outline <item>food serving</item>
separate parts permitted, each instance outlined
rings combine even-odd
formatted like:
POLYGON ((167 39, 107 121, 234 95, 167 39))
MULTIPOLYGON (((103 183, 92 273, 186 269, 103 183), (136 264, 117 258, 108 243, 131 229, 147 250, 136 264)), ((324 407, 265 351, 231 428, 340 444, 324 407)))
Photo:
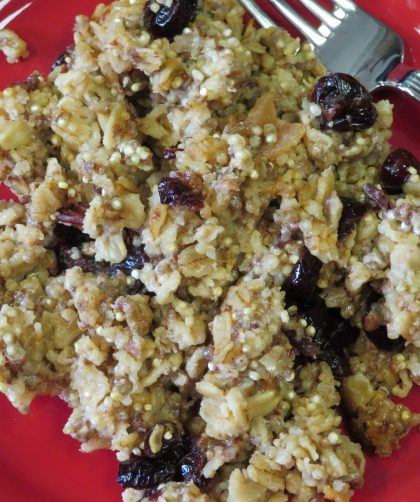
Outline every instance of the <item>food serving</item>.
POLYGON ((309 47, 280 28, 258 29, 243 19, 243 10, 235 0, 123 0, 97 7, 92 17, 77 17, 74 45, 58 58, 47 78, 37 74, 0 92, 0 178, 15 194, 19 202, 1 202, 0 267, 3 300, 0 315, 0 389, 20 411, 27 412, 33 398, 39 394, 59 395, 73 410, 63 431, 80 441, 82 451, 111 448, 120 462, 118 479, 126 502, 155 500, 212 501, 347 501, 363 482, 364 452, 389 456, 420 417, 392 398, 406 396, 420 378, 420 259, 419 162, 409 151, 389 147, 392 106, 387 100, 374 103, 368 91, 349 74, 327 74, 309 47))

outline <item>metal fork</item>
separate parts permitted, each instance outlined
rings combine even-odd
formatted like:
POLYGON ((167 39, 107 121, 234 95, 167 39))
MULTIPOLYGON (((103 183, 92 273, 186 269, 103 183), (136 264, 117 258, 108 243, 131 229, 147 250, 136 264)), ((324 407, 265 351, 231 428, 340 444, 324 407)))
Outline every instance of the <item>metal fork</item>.
MULTIPOLYGON (((284 0, 267 0, 307 38, 320 60, 330 71, 347 73, 356 77, 371 92, 383 87, 391 87, 406 93, 420 102, 420 71, 410 68, 403 64, 404 58, 404 45, 402 39, 395 32, 360 8, 350 0, 333 0, 335 7, 332 13, 322 7, 314 0, 299 0, 305 7, 321 21, 321 25, 316 29, 312 26, 301 16, 284 0)), ((242 5, 257 22, 264 28, 278 26, 254 0, 239 0, 242 5)))

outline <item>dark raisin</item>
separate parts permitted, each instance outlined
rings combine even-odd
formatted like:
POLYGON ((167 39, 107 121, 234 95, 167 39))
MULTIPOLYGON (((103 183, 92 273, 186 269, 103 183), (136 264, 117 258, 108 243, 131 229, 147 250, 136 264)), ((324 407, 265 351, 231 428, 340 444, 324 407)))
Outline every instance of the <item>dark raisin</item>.
POLYGON ((175 462, 180 462, 184 456, 188 453, 192 443, 191 439, 186 435, 180 435, 176 434, 172 439, 164 441, 163 442, 161 450, 154 456, 157 458, 163 458, 170 461, 175 462))
POLYGON ((71 207, 65 208, 60 209, 56 217, 56 221, 61 224, 73 227, 81 231, 83 230, 83 225, 85 214, 87 209, 86 206, 80 205, 72 205, 71 207))
POLYGON ((133 455, 130 459, 120 464, 117 482, 125 488, 130 488, 154 490, 162 483, 171 481, 180 482, 187 482, 192 481, 199 485, 202 481, 201 471, 204 465, 205 457, 204 453, 195 442, 187 435, 175 436, 172 440, 164 441, 161 449, 158 453, 154 454, 145 449, 141 457, 133 455))
POLYGON ((299 354, 308 358, 315 358, 319 355, 320 351, 320 347, 316 340, 309 336, 304 335, 300 338, 294 331, 288 330, 283 330, 289 340, 292 346, 297 350, 299 354))
POLYGON ((302 355, 303 354, 297 354, 294 359, 293 364, 293 368, 296 369, 300 367, 304 366, 310 362, 313 362, 312 359, 302 355))
POLYGON ((144 90, 148 86, 148 82, 147 77, 144 72, 138 69, 133 69, 133 70, 121 73, 119 76, 119 82, 122 88, 130 95, 138 93, 144 90), (137 90, 133 91, 133 85, 136 85, 137 90))
POLYGON ((361 293, 362 309, 362 319, 364 320, 371 310, 373 304, 378 302, 381 298, 381 296, 378 292, 374 290, 370 284, 365 284, 362 289, 361 293))
POLYGON ((379 173, 381 185, 386 193, 391 194, 397 194, 402 192, 402 187, 408 180, 410 176, 409 167, 414 167, 420 174, 420 163, 412 153, 402 148, 398 148, 389 155, 384 162, 379 173))
POLYGON ((319 79, 312 93, 312 101, 321 107, 321 115, 319 119, 319 124, 322 129, 332 129, 336 131, 342 132, 366 129, 372 126, 377 119, 378 115, 370 94, 356 79, 349 75, 341 73, 331 73, 319 79))
POLYGON ((166 160, 172 160, 176 159, 176 153, 179 151, 183 151, 183 149, 181 149, 174 147, 169 147, 164 149, 163 158, 166 160))
POLYGON ((78 247, 82 245, 82 244, 91 240, 88 234, 83 233, 82 231, 75 227, 71 227, 66 225, 58 224, 54 228, 54 233, 56 240, 57 246, 66 247, 78 247))
POLYGON ((350 233, 356 226, 356 225, 368 210, 368 206, 353 199, 345 198, 341 198, 343 208, 341 217, 338 228, 338 238, 341 239, 350 233))
POLYGON ((196 212, 204 207, 204 200, 203 193, 192 187, 190 183, 181 177, 163 177, 158 188, 161 203, 173 207, 186 207, 196 212))
POLYGON ((302 305, 310 303, 315 292, 320 270, 322 266, 322 262, 316 257, 312 255, 306 247, 304 247, 299 260, 296 264, 291 273, 283 285, 283 289, 286 293, 286 301, 289 305, 295 303, 302 305))
POLYGON ((279 209, 281 205, 281 201, 282 201, 281 197, 277 197, 273 199, 272 199, 269 204, 269 207, 275 209, 279 209))
POLYGON ((364 189, 367 199, 367 200, 373 208, 382 210, 387 211, 393 208, 393 202, 389 198, 384 192, 384 191, 378 188, 371 184, 365 184, 364 189))
POLYGON ((127 295, 136 295, 138 294, 150 296, 154 296, 154 294, 148 291, 145 285, 139 280, 135 280, 134 283, 127 286, 127 295))
POLYGON ((320 359, 327 363, 329 365, 334 376, 339 379, 344 377, 350 375, 351 372, 348 357, 342 348, 336 346, 332 344, 327 344, 323 349, 320 355, 320 359))
MULTIPOLYGON (((328 363, 336 361, 340 362, 346 359, 343 349, 354 343, 359 335, 359 330, 351 325, 348 320, 342 318, 337 309, 328 309, 323 300, 319 299, 313 306, 303 311, 303 317, 309 325, 314 327, 316 331, 313 339, 320 347, 319 359, 326 360, 328 363)), ((346 366, 343 362, 340 366, 346 366)))
POLYGON ((299 340, 295 334, 291 335, 288 331, 286 334, 292 346, 297 349, 298 355, 297 364, 301 365, 314 360, 320 360, 326 362, 330 367, 335 377, 341 378, 350 374, 350 368, 347 355, 343 348, 326 340, 323 340, 318 337, 310 337, 305 335, 299 340))
MULTIPOLYGON (((57 224, 54 229, 55 241, 54 249, 57 259, 58 272, 60 273, 68 269, 76 266, 80 266, 84 272, 97 272, 102 271, 103 265, 96 262, 94 257, 83 255, 81 250, 84 243, 91 241, 89 236, 81 231, 80 214, 77 218, 72 214, 70 217, 67 211, 63 218, 68 224, 57 224), (75 226, 68 226, 69 219, 74 220, 75 226)), ((57 219, 61 221, 61 212, 57 219)))
POLYGON ((173 0, 170 7, 165 6, 161 0, 148 0, 144 10, 144 23, 149 32, 156 38, 172 38, 177 35, 182 33, 195 16, 197 8, 197 0, 173 0), (156 13, 154 7, 156 6, 159 7, 156 13))
POLYGON ((149 89, 145 89, 127 96, 127 100, 133 107, 138 118, 143 118, 151 112, 152 106, 151 102, 148 96, 149 92, 149 89))
POLYGON ((123 487, 129 487, 137 489, 148 489, 155 488, 162 483, 175 480, 176 476, 176 466, 168 462, 161 462, 160 466, 157 463, 150 459, 138 457, 132 457, 129 461, 121 462, 119 469, 119 473, 116 481, 123 487))
POLYGON ((346 347, 355 342, 360 334, 359 329, 353 326, 348 320, 343 318, 340 313, 340 309, 331 308, 327 308, 325 304, 325 311, 327 316, 328 322, 329 337, 332 342, 341 347, 346 347))
POLYGON ((66 60, 71 57, 71 55, 74 49, 74 46, 71 46, 67 48, 67 50, 60 54, 56 59, 51 66, 50 71, 52 71, 56 68, 62 66, 68 66, 68 62, 66 60))
POLYGON ((305 306, 299 305, 299 312, 308 325, 315 328, 315 333, 312 337, 305 335, 300 339, 294 334, 286 333, 292 345, 298 350, 300 354, 308 358, 321 360, 328 363, 337 379, 349 374, 350 369, 347 355, 345 350, 350 344, 354 343, 359 335, 359 330, 351 325, 347 320, 341 317, 338 309, 329 309, 321 298, 317 296, 312 298, 311 304, 305 306))
POLYGON ((125 72, 120 75, 119 80, 120 84, 124 91, 126 99, 133 107, 136 115, 141 118, 145 117, 151 110, 152 106, 150 96, 152 92, 150 86, 150 84, 144 72, 137 69, 135 69, 128 72, 125 72))
POLYGON ((204 481, 201 474, 204 467, 205 461, 205 457, 202 450, 195 444, 193 444, 191 449, 193 450, 183 458, 180 465, 181 472, 183 480, 188 483, 188 482, 192 481, 198 486, 202 485, 204 481))
POLYGON ((405 339, 400 336, 396 339, 389 339, 387 332, 387 326, 381 326, 377 329, 366 333, 368 337, 375 345, 378 349, 389 352, 402 352, 405 348, 405 339))
MULTIPOLYGON (((80 219, 81 215, 77 212, 75 217, 73 209, 65 212, 64 220, 68 222, 72 220, 73 226, 69 226, 61 224, 56 225, 55 234, 57 240, 55 248, 58 263, 58 267, 60 272, 76 266, 79 266, 84 272, 105 273, 112 276, 120 272, 129 276, 134 269, 142 269, 145 262, 149 260, 143 246, 133 246, 133 235, 125 230, 125 241, 127 248, 127 256, 122 262, 111 265, 105 262, 97 262, 94 256, 89 256, 82 253, 82 244, 91 240, 89 236, 80 230, 80 219)), ((144 293, 145 289, 142 281, 135 281, 134 285, 128 286, 127 293, 131 294, 144 293)), ((60 213, 60 219, 63 219, 62 210, 60 213)))
POLYGON ((127 246, 127 257, 121 262, 110 266, 109 274, 114 275, 121 271, 126 275, 130 275, 133 270, 137 269, 139 270, 143 268, 145 262, 149 261, 148 257, 144 250, 144 246, 137 247, 133 245, 132 240, 127 246))
POLYGON ((107 273, 108 268, 106 262, 97 262, 93 256, 84 255, 79 248, 74 248, 62 247, 56 249, 58 268, 59 272, 62 272, 66 270, 77 266, 81 268, 83 272, 88 273, 88 272, 97 274, 100 273, 107 273))

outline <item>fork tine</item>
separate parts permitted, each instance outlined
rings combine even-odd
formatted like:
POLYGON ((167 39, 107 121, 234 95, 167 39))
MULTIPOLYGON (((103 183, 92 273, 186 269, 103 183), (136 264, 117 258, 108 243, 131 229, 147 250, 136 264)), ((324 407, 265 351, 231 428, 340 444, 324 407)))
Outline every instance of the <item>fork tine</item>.
POLYGON ((10 0, 0 0, 0 10, 2 9, 6 6, 12 1, 10 0))
POLYGON ((348 11, 354 11, 358 8, 357 7, 351 0, 332 0, 335 4, 343 9, 343 10, 348 11))
POLYGON ((311 26, 298 14, 295 11, 288 3, 283 0, 269 0, 271 4, 299 30, 306 38, 316 46, 320 46, 324 44, 327 39, 323 36, 315 29, 311 26))
POLYGON ((303 5, 319 19, 331 28, 335 28, 339 26, 341 22, 334 16, 329 12, 318 4, 318 3, 313 0, 299 0, 303 5))
POLYGON ((3 29, 14 19, 25 10, 33 3, 29 2, 11 14, 9 15, 0 22, 0 29, 3 29))
POLYGON ((248 12, 258 23, 262 28, 278 27, 278 26, 260 7, 256 4, 254 0, 238 0, 242 5, 248 12))

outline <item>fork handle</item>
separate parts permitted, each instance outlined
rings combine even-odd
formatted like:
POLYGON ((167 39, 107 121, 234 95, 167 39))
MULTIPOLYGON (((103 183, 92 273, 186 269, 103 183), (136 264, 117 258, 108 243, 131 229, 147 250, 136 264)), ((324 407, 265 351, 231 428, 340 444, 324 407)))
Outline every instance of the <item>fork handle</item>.
POLYGON ((407 94, 413 98, 420 102, 420 70, 416 70, 404 64, 400 64, 391 72, 386 81, 381 82, 380 86, 385 86, 394 88, 399 90, 407 94))

